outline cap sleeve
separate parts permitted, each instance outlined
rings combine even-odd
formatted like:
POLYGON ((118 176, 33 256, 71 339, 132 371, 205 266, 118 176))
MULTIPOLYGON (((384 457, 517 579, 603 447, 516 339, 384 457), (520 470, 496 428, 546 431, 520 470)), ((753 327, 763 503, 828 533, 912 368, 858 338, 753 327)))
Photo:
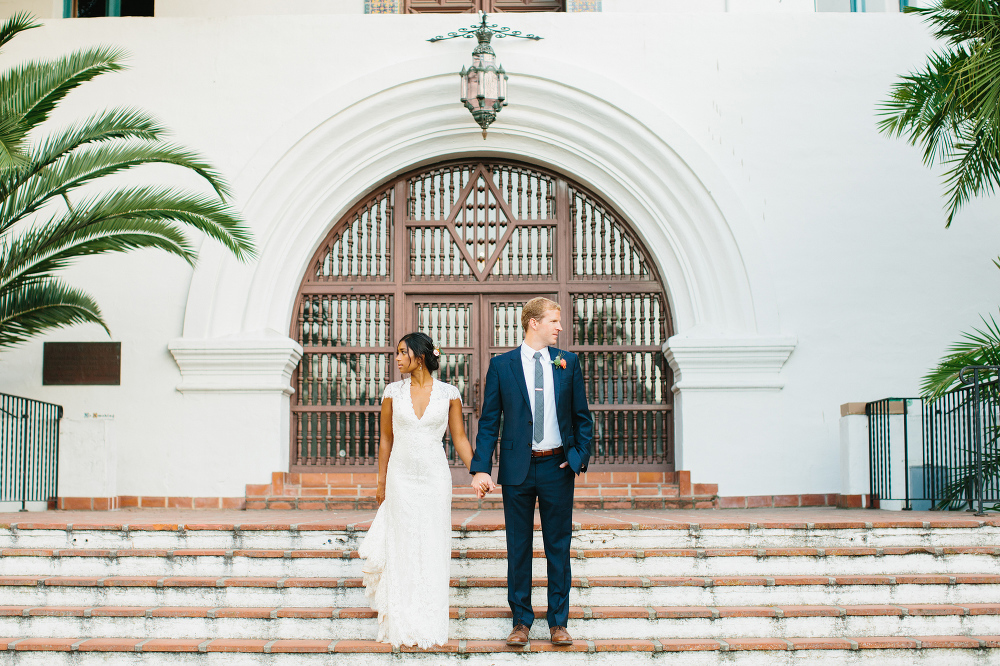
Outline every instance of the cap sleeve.
POLYGON ((448 384, 448 400, 458 400, 462 403, 462 397, 460 392, 458 388, 453 385, 448 384))
POLYGON ((393 399, 396 397, 397 389, 398 382, 394 382, 387 385, 384 390, 382 398, 382 402, 388 399, 393 399))

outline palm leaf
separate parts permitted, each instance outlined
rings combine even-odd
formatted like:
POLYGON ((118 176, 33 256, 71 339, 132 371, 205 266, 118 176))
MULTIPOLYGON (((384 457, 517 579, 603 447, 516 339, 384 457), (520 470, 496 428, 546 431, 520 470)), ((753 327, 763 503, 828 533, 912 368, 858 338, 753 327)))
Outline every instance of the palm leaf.
MULTIPOLYGON (((20 124, 15 117, 0 113, 0 173, 8 169, 23 166, 27 162, 24 148, 24 144, 28 129, 20 124)), ((19 12, 6 19, 0 27, 0 48, 7 43, 20 32, 42 25, 35 21, 31 15, 25 12, 19 12)))
MULTIPOLYGON (((983 324, 982 328, 973 328, 972 332, 964 333, 961 340, 951 345, 946 355, 935 368, 928 372, 922 379, 921 392, 923 396, 935 398, 962 385, 959 374, 963 368, 972 365, 984 366, 993 365, 1000 365, 1000 326, 991 315, 990 318, 982 317, 983 324)), ((987 381, 992 378, 986 372, 983 381, 987 381)))
POLYGON ((954 147, 953 154, 946 162, 952 166, 945 174, 945 181, 948 191, 947 204, 946 208, 948 212, 947 224, 950 225, 958 209, 978 194, 993 193, 1000 180, 1000 143, 998 135, 999 127, 995 126, 980 128, 968 133, 968 140, 957 143, 954 147))
POLYGON ((944 175, 947 221, 949 227, 956 214, 972 197, 992 193, 1000 183, 1000 52, 1000 3, 995 0, 941 0, 933 7, 913 10, 932 26, 936 36, 948 42, 950 46, 940 53, 932 53, 923 69, 902 77, 891 87, 889 98, 879 105, 879 130, 889 136, 906 138, 911 144, 923 146, 923 161, 929 166, 939 161, 949 166, 944 175))
POLYGON ((0 174, 27 165, 28 161, 24 146, 27 132, 14 118, 0 115, 0 174))
POLYGON ((14 289, 0 291, 0 348, 10 347, 53 329, 84 323, 96 323, 108 331, 97 304, 89 295, 58 280, 52 278, 26 283, 14 289))
MULTIPOLYGON (((241 261, 255 257, 252 240, 238 213, 226 203, 230 190, 221 175, 195 152, 162 141, 166 131, 150 115, 133 109, 117 108, 92 114, 89 118, 31 142, 35 130, 70 91, 104 73, 122 69, 123 50, 103 47, 79 51, 58 60, 29 62, 0 73, 0 350, 55 328, 89 322, 105 326, 97 305, 90 296, 58 280, 53 274, 80 258, 107 253, 154 249, 174 254, 193 264, 197 254, 188 232, 197 231, 223 244, 241 261), (101 194, 99 185, 109 177, 150 164, 168 164, 197 174, 213 187, 211 196, 164 186, 114 186, 101 194)), ((34 24, 26 15, 0 25, 0 45, 34 24)))
POLYGON ((139 187, 119 190, 111 193, 97 196, 82 202, 76 208, 76 217, 80 219, 81 228, 96 222, 119 219, 143 219, 155 221, 172 221, 197 230, 220 243, 228 249, 240 260, 249 260, 256 256, 250 234, 237 215, 228 205, 216 198, 194 194, 182 194, 166 187, 139 187))
POLYGON ((55 221, 31 229, 6 245, 0 264, 0 289, 28 280, 44 277, 68 265, 75 259, 90 255, 145 249, 159 249, 178 256, 190 263, 194 262, 195 252, 181 230, 174 224, 140 217, 105 219, 75 228, 62 221, 55 221))
POLYGON ((0 74, 0 115, 14 118, 27 132, 45 121, 58 103, 70 92, 82 84, 102 74, 124 69, 123 61, 126 54, 122 49, 110 47, 101 47, 79 51, 60 59, 49 61, 30 61, 0 74))
POLYGON ((960 48, 939 54, 932 54, 924 70, 901 77, 901 82, 893 84, 889 99, 880 105, 878 114, 884 117, 878 124, 879 130, 892 137, 906 137, 910 145, 924 145, 924 162, 929 165, 950 155, 953 147, 953 136, 957 129, 955 104, 956 100, 948 93, 954 87, 952 70, 969 55, 960 48))
MULTIPOLYGON (((965 461, 962 465, 948 470, 949 477, 936 500, 935 509, 963 509, 975 495, 974 490, 977 473, 974 448, 964 448, 956 452, 965 461)), ((997 447, 995 435, 983 444, 982 469, 982 480, 985 489, 1000 477, 1000 451, 997 447)), ((999 510, 994 503, 993 510, 999 510)))
POLYGON ((165 188, 134 188, 99 196, 81 203, 74 211, 43 225, 36 225, 14 240, 7 242, 4 251, 5 259, 0 260, 0 289, 24 276, 43 275, 64 267, 73 259, 89 255, 149 248, 160 249, 176 255, 193 264, 196 254, 178 225, 196 228, 226 246, 241 260, 254 256, 249 235, 233 212, 223 203, 215 199, 194 195, 178 195, 165 188))
POLYGON ((21 11, 14 14, 5 20, 0 26, 0 47, 2 47, 14 38, 18 33, 41 26, 30 13, 21 11))
POLYGON ((87 184, 94 180, 146 164, 170 164, 191 170, 206 179, 220 196, 228 193, 228 187, 219 174, 196 154, 173 145, 129 142, 123 143, 85 145, 74 151, 66 153, 48 168, 39 170, 33 176, 19 179, 11 177, 11 189, 0 204, 0 233, 41 208, 53 198, 67 195, 75 189, 87 184))

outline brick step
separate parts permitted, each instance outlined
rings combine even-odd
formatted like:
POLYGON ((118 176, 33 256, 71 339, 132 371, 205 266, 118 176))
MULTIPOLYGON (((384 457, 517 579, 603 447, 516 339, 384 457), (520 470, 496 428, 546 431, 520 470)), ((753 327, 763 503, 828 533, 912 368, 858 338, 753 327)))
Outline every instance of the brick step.
MULTIPOLYGON (((576 480, 574 509, 705 509, 718 508, 718 484, 691 484, 689 472, 634 472, 590 472, 579 475, 576 480)), ((271 484, 250 484, 246 486, 246 510, 356 510, 375 509, 376 473, 290 473, 274 472, 271 484)), ((467 483, 453 486, 453 509, 502 509, 502 499, 499 491, 480 500, 467 483)), ((817 496, 816 504, 828 504, 828 498, 817 496)))
MULTIPOLYGON (((617 575, 623 572, 639 576, 811 575, 946 574, 967 573, 1000 574, 1000 547, 973 546, 969 547, 800 548, 664 549, 571 549, 573 573, 579 577, 617 575)), ((0 576, 33 575, 70 576, 227 576, 360 577, 362 564, 356 550, 342 549, 307 550, 291 549, 7 549, 0 549, 0 576)), ((497 577, 507 574, 506 551, 502 549, 453 549, 452 576, 497 577)), ((545 575, 544 551, 534 550, 533 572, 538 576, 545 575)))
MULTIPOLYGON (((525 648, 509 648, 501 641, 450 640, 446 645, 428 649, 401 648, 401 653, 415 653, 412 659, 435 664, 461 664, 471 666, 512 662, 510 658, 497 657, 497 653, 524 653, 517 661, 544 664, 591 664, 607 662, 601 653, 613 655, 617 665, 648 663, 655 653, 669 652, 670 664, 694 665, 737 664, 769 665, 777 663, 870 664, 881 666, 910 666, 914 664, 948 664, 952 666, 993 663, 1000 649, 1000 635, 883 637, 863 635, 828 638, 759 638, 729 637, 717 639, 578 640, 571 646, 556 648, 538 634, 525 648)), ((266 664, 292 665, 329 663, 329 654, 337 653, 337 664, 397 664, 401 658, 389 645, 372 641, 344 640, 187 639, 103 638, 60 637, 56 638, 0 638, 0 664, 30 663, 19 659, 37 654, 47 666, 69 664, 134 665, 138 654, 157 653, 157 663, 185 663, 228 664, 248 662, 229 659, 229 654, 269 653, 266 664)))
MULTIPOLYGON (((344 496, 358 495, 373 496, 376 489, 375 482, 362 484, 347 484, 332 486, 301 486, 293 484, 284 484, 277 489, 269 485, 260 487, 262 492, 248 493, 248 497, 256 497, 272 495, 307 497, 312 496, 344 496)), ((575 483, 574 493, 583 496, 605 494, 609 496, 618 495, 639 494, 677 496, 681 494, 679 484, 641 483, 575 483)), ((694 484, 689 494, 714 496, 715 485, 709 484, 694 484)), ((452 486, 452 495, 475 495, 475 490, 468 484, 452 486)))
MULTIPOLYGON (((839 634, 858 635, 869 633, 886 636, 934 635, 971 635, 996 632, 1000 604, 936 605, 913 605, 686 607, 570 607, 569 616, 574 637, 586 640, 669 638, 723 638, 737 631, 746 637, 779 638, 788 635, 816 638, 839 634)), ((175 638, 296 639, 371 639, 377 632, 377 614, 369 608, 293 607, 204 607, 80 606, 56 607, 0 606, 0 635, 14 634, 34 638, 73 635, 83 637, 175 638)), ((508 607, 451 608, 448 636, 458 640, 502 640, 510 630, 511 613, 508 607)), ((537 634, 545 632, 544 607, 535 608, 537 634)))
MULTIPOLYGON (((581 606, 728 606, 914 604, 978 604, 1000 599, 1000 575, 976 574, 947 575, 793 576, 659 576, 573 577, 570 604, 581 606)), ((0 603, 12 606, 188 606, 194 594, 206 606, 225 607, 326 606, 332 603, 339 607, 366 607, 361 577, 206 577, 128 576, 81 577, 77 576, 0 576, 0 603)), ((506 605, 506 577, 470 577, 451 579, 450 602, 455 607, 486 607, 506 605)), ((545 604, 545 578, 532 580, 534 605, 545 604)))
MULTIPOLYGON (((574 494, 574 509, 698 509, 717 508, 716 486, 707 484, 694 484, 689 492, 682 495, 678 484, 637 483, 633 484, 594 483, 590 484, 577 484, 574 494)), ((246 508, 250 510, 374 510, 377 506, 375 499, 376 489, 373 483, 347 486, 300 486, 284 484, 277 493, 269 486, 262 487, 267 491, 260 494, 246 493, 246 508)), ((457 510, 470 509, 502 510, 504 506, 500 489, 481 499, 469 485, 453 486, 452 508, 457 510)))
MULTIPOLYGON (((686 496, 650 494, 637 496, 623 495, 604 496, 600 495, 575 495, 573 505, 574 509, 629 509, 658 510, 711 509, 716 508, 716 498, 710 495, 686 496)), ((374 488, 370 493, 347 495, 302 497, 290 495, 255 497, 247 496, 246 501, 246 510, 323 510, 336 511, 375 510, 377 506, 374 488)), ((453 496, 451 506, 453 510, 503 510, 502 496, 498 493, 479 498, 471 494, 453 496)))
MULTIPOLYGON (((904 517, 871 521, 867 511, 818 512, 810 515, 812 520, 796 520, 797 512, 777 518, 765 513, 751 521, 721 512, 721 519, 693 521, 689 514, 669 512, 576 512, 571 548, 607 548, 646 550, 668 548, 842 548, 864 544, 870 547, 993 547, 1000 543, 1000 518, 978 520, 946 515, 923 520, 904 517)), ((177 516, 197 516, 197 512, 156 517, 154 510, 105 514, 99 522, 85 514, 57 513, 47 520, 0 523, 0 548, 59 549, 254 549, 297 550, 356 549, 375 514, 370 511, 347 513, 303 512, 302 518, 291 518, 287 515, 233 511, 221 519, 183 522, 177 516)), ((453 548, 490 549, 505 541, 502 511, 453 512, 453 548)), ((535 524, 535 549, 542 548, 539 525, 535 524)))
MULTIPOLYGON (((295 473, 279 472, 272 473, 272 482, 268 484, 248 484, 247 489, 248 494, 268 494, 263 490, 269 488, 277 489, 283 486, 314 487, 352 487, 359 486, 374 487, 377 482, 377 472, 366 472, 295 473)), ((689 471, 668 472, 630 472, 585 472, 575 477, 577 487, 600 484, 654 484, 683 486, 692 486, 689 471)), ((704 484, 713 486, 713 492, 717 492, 717 487, 711 484, 704 484)))

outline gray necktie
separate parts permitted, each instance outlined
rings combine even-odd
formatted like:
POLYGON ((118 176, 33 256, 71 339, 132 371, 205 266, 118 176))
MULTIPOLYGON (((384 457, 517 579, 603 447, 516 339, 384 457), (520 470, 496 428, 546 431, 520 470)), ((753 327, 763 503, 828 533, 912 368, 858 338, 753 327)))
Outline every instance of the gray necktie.
POLYGON ((536 443, 542 441, 544 434, 544 411, 543 370, 541 362, 541 353, 536 351, 533 356, 535 363, 534 373, 535 385, 534 419, 533 428, 533 439, 536 443))

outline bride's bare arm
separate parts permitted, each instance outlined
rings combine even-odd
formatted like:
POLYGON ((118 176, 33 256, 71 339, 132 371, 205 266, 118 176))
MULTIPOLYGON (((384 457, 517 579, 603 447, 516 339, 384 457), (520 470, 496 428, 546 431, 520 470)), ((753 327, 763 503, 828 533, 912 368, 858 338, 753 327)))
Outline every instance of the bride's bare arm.
POLYGON ((455 449, 467 469, 470 467, 471 461, 473 454, 472 448, 464 427, 464 420, 462 412, 462 405, 461 400, 457 399, 450 400, 449 419, 449 428, 455 449))
POLYGON ((392 398, 386 398, 381 402, 380 423, 380 438, 378 454, 378 471, 376 495, 377 506, 381 506, 385 499, 385 488, 387 468, 393 444, 392 415, 392 398))

